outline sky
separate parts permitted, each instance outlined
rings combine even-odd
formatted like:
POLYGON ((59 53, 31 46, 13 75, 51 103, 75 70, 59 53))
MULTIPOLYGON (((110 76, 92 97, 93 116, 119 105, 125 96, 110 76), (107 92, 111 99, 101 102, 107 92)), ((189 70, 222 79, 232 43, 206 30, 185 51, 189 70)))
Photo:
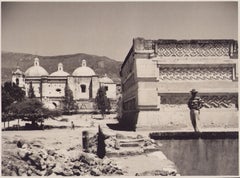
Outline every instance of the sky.
POLYGON ((106 56, 119 61, 123 61, 131 47, 133 38, 138 37, 142 37, 146 39, 238 39, 238 11, 237 2, 3 2, 2 5, 1 39, 2 51, 21 52, 45 56, 84 53, 102 56, 106 56))

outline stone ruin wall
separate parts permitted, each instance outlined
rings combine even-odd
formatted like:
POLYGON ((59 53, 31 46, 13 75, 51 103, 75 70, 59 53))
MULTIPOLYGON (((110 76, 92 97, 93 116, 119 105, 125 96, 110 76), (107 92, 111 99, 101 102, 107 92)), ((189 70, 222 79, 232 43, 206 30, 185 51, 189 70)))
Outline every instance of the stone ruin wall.
MULTIPOLYGON (((236 41, 230 40, 213 40, 215 41, 208 40, 200 41, 202 40, 180 41, 163 41, 159 40, 154 43, 150 41, 145 42, 145 45, 144 49, 150 49, 149 46, 152 46, 152 50, 154 48, 155 55, 158 60, 165 59, 166 61, 169 59, 178 59, 175 64, 162 64, 158 65, 159 79, 158 77, 159 83, 169 82, 173 82, 179 85, 184 85, 192 82, 192 86, 194 87, 196 82, 202 83, 206 83, 209 85, 204 89, 212 91, 208 93, 199 93, 205 103, 204 108, 213 109, 238 108, 238 97, 237 93, 232 93, 227 90, 222 89, 221 94, 217 93, 214 93, 214 88, 211 84, 215 82, 224 82, 223 85, 227 85, 226 82, 233 86, 231 82, 237 82, 237 74, 236 63, 226 64, 228 63, 223 64, 220 60, 237 60, 237 45, 236 41), (201 62, 205 60, 205 64, 201 62), (195 60, 197 64, 193 64, 195 60), (201 60, 200 64, 197 63, 201 60), (185 60, 186 64, 183 64, 185 60)), ((160 97, 160 109, 178 109, 187 110, 187 102, 190 96, 183 91, 183 94, 174 94, 164 95, 160 97)))
POLYGON ((126 58, 122 66, 121 75, 122 73, 123 97, 124 108, 125 113, 124 117, 126 122, 133 123, 137 123, 137 128, 146 127, 155 127, 167 125, 170 123, 176 123, 191 126, 189 119, 189 110, 187 106, 188 99, 190 98, 190 90, 193 88, 199 90, 200 97, 204 100, 205 104, 201 114, 203 121, 206 125, 224 126, 231 127, 238 124, 237 114, 238 110, 238 73, 237 69, 238 47, 237 41, 231 40, 183 40, 179 41, 175 40, 146 40, 142 38, 135 38, 133 41, 133 46, 126 58), (153 100, 157 100, 158 105, 152 105, 147 102, 139 104, 140 99, 145 101, 145 98, 153 104, 153 100), (156 92, 158 97, 153 97, 152 93, 146 94, 147 92, 156 92), (154 75, 146 71, 155 71, 154 75), (136 65, 133 65, 133 59, 134 61, 136 65))

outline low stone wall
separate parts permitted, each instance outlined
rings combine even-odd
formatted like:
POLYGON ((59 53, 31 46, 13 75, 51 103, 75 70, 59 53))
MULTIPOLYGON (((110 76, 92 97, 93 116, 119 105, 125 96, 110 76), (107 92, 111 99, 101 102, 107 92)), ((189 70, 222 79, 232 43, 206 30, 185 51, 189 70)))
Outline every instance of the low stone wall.
MULTIPOLYGON (((190 114, 189 110, 183 110, 185 111, 177 110, 179 111, 174 110, 170 110, 166 111, 140 111, 138 115, 137 126, 137 130, 140 129, 166 129, 164 130, 173 129, 177 129, 192 128, 192 126, 190 118, 190 114)), ((200 112, 200 128, 213 128, 217 127, 222 128, 238 128, 238 110, 236 109, 202 109, 200 112)))

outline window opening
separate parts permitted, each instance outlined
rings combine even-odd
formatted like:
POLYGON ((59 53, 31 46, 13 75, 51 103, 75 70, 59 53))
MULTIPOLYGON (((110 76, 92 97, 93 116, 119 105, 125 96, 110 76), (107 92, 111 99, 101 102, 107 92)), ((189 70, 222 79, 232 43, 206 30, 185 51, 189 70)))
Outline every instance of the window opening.
POLYGON ((16 78, 16 83, 17 87, 19 84, 19 80, 20 79, 16 78))
POLYGON ((80 85, 81 89, 81 92, 84 93, 86 92, 86 85, 80 85))

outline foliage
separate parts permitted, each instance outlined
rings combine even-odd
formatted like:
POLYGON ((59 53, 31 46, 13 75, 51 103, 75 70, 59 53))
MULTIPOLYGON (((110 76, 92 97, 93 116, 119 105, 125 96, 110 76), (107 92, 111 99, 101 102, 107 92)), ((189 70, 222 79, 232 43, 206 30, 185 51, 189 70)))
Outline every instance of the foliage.
POLYGON ((111 107, 110 102, 106 95, 106 91, 105 87, 100 87, 98 90, 95 102, 96 102, 97 107, 100 111, 104 119, 104 114, 107 114, 105 113, 111 109, 111 107))
MULTIPOLYGON (((16 118, 20 118, 23 120, 27 121, 31 121, 32 123, 37 122, 43 122, 45 118, 57 116, 61 115, 61 113, 57 111, 52 111, 44 107, 42 102, 37 99, 33 98, 34 99, 27 99, 20 102, 12 103, 9 108, 9 112, 7 115, 10 119, 15 117, 16 118)), ((7 118, 6 116, 5 118, 7 118)))
POLYGON ((78 107, 76 103, 73 98, 73 93, 71 89, 69 88, 68 84, 66 84, 65 89, 65 97, 63 103, 64 105, 63 109, 64 113, 68 113, 75 112, 78 110, 78 107))
POLYGON ((30 82, 28 93, 28 97, 31 98, 35 98, 36 97, 34 91, 32 84, 32 82, 30 82))
POLYGON ((25 96, 25 91, 24 91, 18 86, 14 83, 10 82, 5 82, 3 86, 2 87, 2 112, 6 112, 8 111, 8 107, 14 102, 18 102, 24 100, 25 96))

